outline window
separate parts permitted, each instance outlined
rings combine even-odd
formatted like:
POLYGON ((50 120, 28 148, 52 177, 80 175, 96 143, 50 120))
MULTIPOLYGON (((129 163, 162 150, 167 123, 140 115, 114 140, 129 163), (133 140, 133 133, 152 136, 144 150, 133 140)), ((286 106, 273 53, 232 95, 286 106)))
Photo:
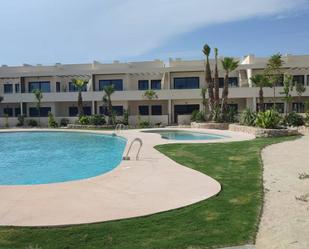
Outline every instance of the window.
POLYGON ((305 81, 303 80, 305 80, 304 75, 294 75, 293 78, 293 80, 295 83, 304 85, 305 81))
POLYGON ((104 90, 105 87, 111 85, 113 85, 115 90, 118 91, 122 91, 123 89, 123 80, 121 79, 115 79, 111 80, 99 80, 99 89, 100 91, 104 90))
POLYGON ((11 84, 4 84, 4 94, 9 94, 13 93, 13 85, 11 84))
MULTIPOLYGON (((70 82, 69 83, 69 92, 78 92, 78 88, 74 83, 70 82)), ((87 84, 85 84, 82 88, 82 92, 86 92, 87 90, 87 84)), ((59 89, 60 91, 60 86, 59 89)))
POLYGON ((17 117, 21 115, 21 109, 19 108, 15 108, 15 117, 17 117))
POLYGON ((162 115, 162 106, 160 105, 154 105, 152 106, 151 107, 151 114, 154 115, 162 115))
POLYGON ((149 81, 147 80, 139 80, 138 83, 138 90, 148 90, 149 88, 149 81))
MULTIPOLYGON (((280 113, 284 113, 284 103, 276 103, 276 110, 280 113)), ((264 109, 267 110, 273 109, 273 105, 274 107, 273 103, 264 103, 264 109)))
MULTIPOLYGON (((51 112, 51 107, 41 107, 40 110, 40 116, 43 117, 48 117, 48 113, 51 112)), ((29 110, 29 116, 32 117, 39 117, 39 113, 37 108, 35 107, 30 107, 29 110)))
POLYGON ((307 75, 307 85, 309 85, 309 75, 307 75))
POLYGON ((199 77, 186 77, 182 78, 174 78, 174 89, 195 89, 199 88, 199 77))
MULTIPOLYGON (((236 77, 229 77, 228 83, 229 85, 229 87, 238 87, 238 78, 236 77)), ((225 78, 221 77, 219 79, 219 88, 223 88, 224 86, 224 79, 225 78)))
POLYGON ((304 103, 299 103, 300 102, 296 103, 292 103, 292 108, 293 112, 302 113, 306 112, 305 111, 305 107, 304 103))
POLYGON ((161 88, 161 80, 151 80, 151 89, 158 90, 162 89, 161 88))
MULTIPOLYGON (((114 106, 113 105, 112 110, 115 114, 117 116, 122 116, 123 114, 123 106, 114 106)), ((108 115, 108 110, 106 106, 100 106, 100 114, 104 115, 108 115)))
POLYGON ((228 105, 228 110, 233 110, 233 111, 238 113, 238 104, 228 104, 227 107, 228 105))
MULTIPOLYGON (((74 117, 78 116, 78 107, 69 107, 69 115, 70 117, 74 117)), ((91 111, 91 107, 83 107, 84 116, 85 115, 90 116, 92 114, 91 111)))
POLYGON ((56 92, 60 92, 61 90, 61 86, 60 82, 56 82, 56 92))
POLYGON ((50 82, 48 81, 40 81, 36 82, 29 82, 29 93, 30 93, 34 92, 32 91, 36 89, 43 91, 41 92, 49 92, 51 91, 50 86, 50 82))
POLYGON ((149 106, 140 106, 138 108, 140 116, 141 115, 149 115, 149 106))
POLYGON ((13 115, 13 108, 6 107, 5 109, 4 107, 4 111, 3 111, 5 115, 9 116, 7 117, 12 117, 13 115))
POLYGON ((15 84, 15 93, 19 93, 20 91, 20 84, 15 84))

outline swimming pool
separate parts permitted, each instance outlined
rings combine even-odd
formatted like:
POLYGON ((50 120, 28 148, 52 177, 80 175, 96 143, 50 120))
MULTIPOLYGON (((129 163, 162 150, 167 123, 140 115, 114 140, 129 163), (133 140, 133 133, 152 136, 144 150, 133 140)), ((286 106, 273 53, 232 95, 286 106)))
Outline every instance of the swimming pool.
POLYGON ((26 132, 0 133, 0 185, 23 185, 42 184, 71 181, 93 177, 107 172, 115 168, 121 162, 126 143, 125 139, 118 137, 91 133, 73 132, 40 132, 26 132))
POLYGON ((195 132, 183 130, 147 130, 142 132, 151 133, 155 133, 160 134, 162 138, 172 140, 210 140, 226 138, 226 136, 223 136, 214 134, 198 132, 195 132))

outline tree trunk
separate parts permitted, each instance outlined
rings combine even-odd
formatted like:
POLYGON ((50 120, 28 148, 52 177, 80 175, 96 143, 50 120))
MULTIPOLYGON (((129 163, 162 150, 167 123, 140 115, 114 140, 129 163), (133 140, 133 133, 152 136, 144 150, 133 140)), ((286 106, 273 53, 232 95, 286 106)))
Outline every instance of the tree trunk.
POLYGON ((110 96, 108 96, 108 109, 109 119, 109 123, 111 126, 113 122, 111 121, 113 121, 112 118, 113 115, 112 110, 112 104, 110 96))
POLYGON ((79 116, 82 116, 84 114, 83 110, 83 106, 82 93, 80 90, 78 93, 78 112, 79 116))
POLYGON ((215 66, 214 84, 215 93, 214 100, 216 109, 217 108, 219 107, 219 98, 220 100, 219 93, 219 79, 218 72, 217 63, 215 66))
POLYGON ((211 75, 211 71, 209 63, 209 58, 207 57, 205 73, 205 79, 208 90, 209 100, 209 112, 212 113, 214 105, 214 96, 213 87, 213 83, 211 75))
POLYGON ((259 112, 264 112, 264 102, 263 93, 263 89, 264 88, 260 87, 259 94, 259 112))
POLYGON ((221 111, 224 116, 227 112, 227 107, 228 91, 228 82, 229 76, 227 71, 225 77, 224 82, 224 86, 222 94, 222 102, 221 111))

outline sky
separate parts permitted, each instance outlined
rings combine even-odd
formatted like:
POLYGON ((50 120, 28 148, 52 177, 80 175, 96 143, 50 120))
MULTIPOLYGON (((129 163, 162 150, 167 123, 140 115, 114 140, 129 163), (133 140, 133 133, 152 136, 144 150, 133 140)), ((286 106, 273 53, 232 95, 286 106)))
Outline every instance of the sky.
POLYGON ((125 61, 137 61, 158 59, 166 60, 170 58, 203 59, 202 48, 205 43, 209 44, 212 48, 217 47, 221 56, 230 56, 241 57, 248 54, 254 54, 258 56, 266 56, 279 52, 283 54, 309 54, 309 0, 26 0, 0 0, 0 28, 1 32, 0 47, 0 64, 13 65, 29 64, 80 63, 89 63, 95 60, 106 63, 116 60, 125 61))

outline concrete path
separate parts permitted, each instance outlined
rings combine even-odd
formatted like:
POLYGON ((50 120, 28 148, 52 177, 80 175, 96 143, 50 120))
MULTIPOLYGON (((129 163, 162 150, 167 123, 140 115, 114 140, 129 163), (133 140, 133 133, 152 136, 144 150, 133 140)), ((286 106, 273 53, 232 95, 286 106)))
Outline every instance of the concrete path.
POLYGON ((309 175, 309 136, 305 136, 300 139, 295 141, 278 144, 268 147, 264 150, 262 154, 264 165, 264 186, 266 191, 264 209, 257 239, 256 244, 257 249, 309 249, 309 179, 299 179, 299 173, 305 172, 309 175), (307 201, 296 200, 296 197, 304 196, 308 195, 307 201))
MULTIPOLYGON (((208 198, 217 194, 221 188, 219 183, 210 177, 201 173, 178 164, 157 151, 153 147, 158 144, 182 142, 162 139, 159 134, 145 133, 135 130, 127 130, 119 134, 128 140, 127 147, 134 138, 138 137, 142 139, 144 144, 142 148, 140 161, 122 161, 120 165, 111 172, 92 178, 76 181, 61 183, 41 185, 15 186, 0 186, 0 225, 29 226, 46 226, 76 224, 97 222, 127 218, 147 215, 186 206, 208 198)), ((205 141, 185 141, 186 143, 195 142, 225 142, 252 139, 253 137, 245 134, 226 131, 215 131, 194 129, 194 131, 210 132, 230 136, 224 139, 205 141)), ((105 131, 90 131, 97 133, 108 134, 112 133, 105 131)), ((137 149, 136 145, 133 149, 133 153, 137 149)))

